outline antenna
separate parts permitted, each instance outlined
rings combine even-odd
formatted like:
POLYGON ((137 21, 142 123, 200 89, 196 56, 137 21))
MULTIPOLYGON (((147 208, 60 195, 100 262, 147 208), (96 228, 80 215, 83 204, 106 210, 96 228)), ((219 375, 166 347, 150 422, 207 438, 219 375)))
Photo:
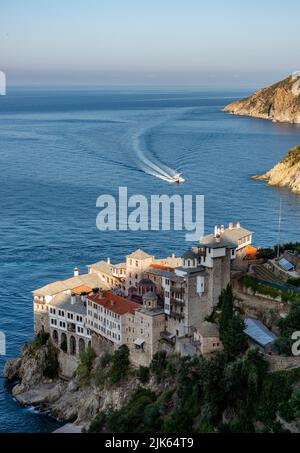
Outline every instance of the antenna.
POLYGON ((280 254, 280 249, 281 233, 282 215, 282 198, 280 198, 279 214, 278 225, 278 236, 277 253, 277 257, 279 260, 280 254))

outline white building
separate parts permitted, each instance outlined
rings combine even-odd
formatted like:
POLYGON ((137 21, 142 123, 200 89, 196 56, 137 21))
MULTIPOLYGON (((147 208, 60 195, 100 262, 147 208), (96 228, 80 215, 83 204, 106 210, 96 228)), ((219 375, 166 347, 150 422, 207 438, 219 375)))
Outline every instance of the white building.
POLYGON ((91 345, 91 332, 87 326, 86 317, 86 295, 84 294, 78 295, 74 293, 70 294, 63 293, 56 295, 48 305, 49 321, 49 332, 52 339, 55 344, 67 352, 72 355, 78 355, 88 347, 91 345))

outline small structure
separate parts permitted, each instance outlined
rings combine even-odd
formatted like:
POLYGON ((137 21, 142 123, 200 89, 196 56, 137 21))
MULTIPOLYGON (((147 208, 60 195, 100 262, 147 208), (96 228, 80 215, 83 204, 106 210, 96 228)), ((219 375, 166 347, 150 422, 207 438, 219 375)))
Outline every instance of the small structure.
POLYGON ((278 263, 280 267, 281 267, 286 271, 293 271, 295 268, 295 266, 285 258, 281 258, 278 263))
POLYGON ((248 318, 244 320, 246 326, 244 331, 249 339, 249 343, 256 346, 263 352, 270 355, 276 351, 276 347, 275 343, 278 337, 268 329, 263 323, 258 320, 248 318))
POLYGON ((213 353, 223 351, 223 346, 219 336, 219 330, 216 324, 204 321, 200 326, 194 333, 194 341, 198 343, 202 355, 208 355, 213 353))

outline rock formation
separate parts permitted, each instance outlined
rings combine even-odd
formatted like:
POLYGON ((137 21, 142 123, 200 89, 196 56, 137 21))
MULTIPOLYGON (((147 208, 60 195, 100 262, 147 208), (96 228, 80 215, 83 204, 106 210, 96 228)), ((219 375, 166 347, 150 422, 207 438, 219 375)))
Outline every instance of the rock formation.
POLYGON ((293 193, 300 194, 300 145, 289 150, 287 154, 284 159, 268 172, 260 176, 254 176, 253 179, 267 180, 268 185, 275 186, 286 187, 290 189, 293 193))
POLYGON ((270 120, 277 122, 300 123, 300 72, 297 72, 287 78, 269 87, 257 91, 252 95, 244 99, 239 100, 228 105, 223 110, 224 112, 228 112, 232 114, 248 116, 270 120))

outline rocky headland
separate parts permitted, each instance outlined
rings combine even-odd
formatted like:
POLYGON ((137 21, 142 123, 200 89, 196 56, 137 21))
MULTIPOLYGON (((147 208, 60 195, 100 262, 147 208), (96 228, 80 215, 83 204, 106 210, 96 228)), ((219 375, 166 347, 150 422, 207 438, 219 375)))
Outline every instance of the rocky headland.
POLYGON ((223 111, 236 115, 248 116, 271 120, 275 122, 285 122, 289 123, 300 124, 300 71, 269 87, 257 91, 249 97, 236 101, 224 107, 223 111))
POLYGON ((253 176, 253 179, 263 180, 267 181, 267 185, 274 186, 285 187, 292 191, 292 192, 296 194, 300 194, 300 145, 299 145, 289 150, 287 154, 282 161, 281 161, 270 170, 264 174, 259 176, 253 176))

